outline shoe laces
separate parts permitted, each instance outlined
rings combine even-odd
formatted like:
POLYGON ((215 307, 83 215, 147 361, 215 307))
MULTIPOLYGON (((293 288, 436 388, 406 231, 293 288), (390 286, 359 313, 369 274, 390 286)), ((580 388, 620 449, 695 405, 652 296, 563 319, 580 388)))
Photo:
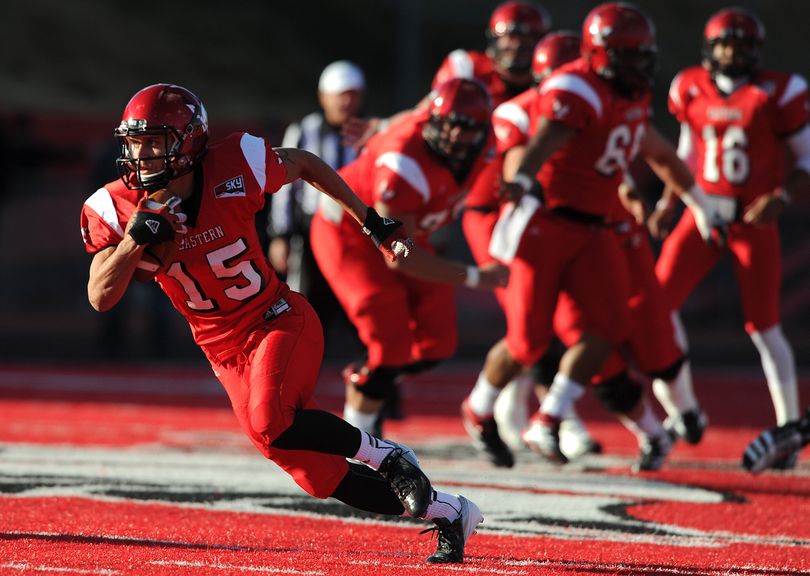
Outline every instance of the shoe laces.
POLYGON ((445 518, 438 518, 434 520, 434 526, 422 530, 419 534, 431 533, 437 537, 437 551, 446 554, 458 554, 459 538, 460 534, 463 543, 463 535, 454 526, 460 522, 451 522, 445 518))

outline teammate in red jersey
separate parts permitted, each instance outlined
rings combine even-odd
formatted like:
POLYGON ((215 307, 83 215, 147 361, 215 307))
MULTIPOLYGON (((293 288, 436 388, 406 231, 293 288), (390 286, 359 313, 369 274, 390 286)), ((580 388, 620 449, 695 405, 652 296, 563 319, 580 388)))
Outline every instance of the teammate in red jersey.
MULTIPOLYGON (((475 79, 489 91, 494 107, 529 88, 532 84, 531 64, 534 46, 551 28, 551 18, 542 7, 534 3, 516 0, 510 0, 497 6, 491 15, 486 33, 487 47, 485 52, 457 49, 447 56, 434 76, 432 83, 433 90, 451 78, 475 79)), ((405 118, 410 111, 398 113, 386 120, 378 118, 365 119, 353 118, 344 127, 345 140, 360 148, 376 132, 405 118)), ((427 95, 414 109, 422 110, 429 104, 431 96, 427 95)))
POLYGON ((128 103, 116 133, 121 149, 118 162, 123 177, 100 188, 85 203, 80 217, 86 250, 93 255, 88 282, 88 300, 97 311, 107 311, 120 300, 139 265, 150 266, 156 281, 189 323, 193 335, 228 394, 240 425, 263 455, 280 465, 305 491, 318 498, 333 497, 358 508, 378 513, 413 516, 435 521, 440 546, 427 562, 462 562, 465 542, 482 518, 477 506, 463 497, 434 491, 410 448, 372 437, 317 406, 313 395, 323 353, 323 336, 319 320, 306 300, 277 279, 260 247, 254 219, 266 197, 286 183, 301 177, 336 201, 387 256, 398 262, 408 255, 410 242, 398 221, 381 217, 358 198, 331 168, 311 153, 295 149, 273 149, 261 138, 237 132, 219 143, 208 145, 208 116, 200 100, 185 88, 159 83, 137 92, 128 103), (347 458, 367 464, 348 463, 347 458))
MULTIPOLYGON (((496 136, 498 153, 494 162, 496 173, 478 179, 466 198, 462 220, 464 235, 475 261, 480 265, 495 260, 489 253, 489 246, 494 226, 498 219, 500 202, 498 185, 503 171, 504 156, 510 150, 524 147, 534 126, 534 119, 529 116, 529 105, 540 95, 534 87, 497 106, 493 114, 493 128, 496 136)), ((510 456, 502 458, 497 455, 507 453, 497 438, 502 438, 511 449, 518 450, 525 446, 521 434, 528 423, 529 399, 533 382, 540 397, 550 385, 559 359, 559 343, 555 343, 551 351, 523 375, 510 382, 498 397, 494 412, 494 420, 482 420, 481 425, 489 428, 497 427, 497 434, 488 432, 481 435, 480 446, 497 466, 513 461, 510 456)), ((536 86, 556 68, 579 57, 580 35, 565 31, 546 34, 535 47, 532 59, 532 76, 536 86)), ((572 410, 561 424, 561 447, 570 459, 588 452, 598 451, 599 447, 590 436, 581 421, 572 410)), ((501 300, 504 292, 496 289, 495 295, 501 300)))
MULTIPOLYGON (((779 425, 800 416, 795 364, 791 347, 781 329, 779 299, 781 280, 780 244, 777 219, 793 194, 806 193, 810 180, 810 129, 808 125, 807 81, 799 75, 763 70, 761 64, 766 30, 757 16, 747 10, 729 7, 710 17, 704 30, 704 65, 685 69, 674 78, 669 95, 669 108, 681 123, 681 155, 692 160, 695 177, 717 209, 726 247, 710 246, 702 242, 691 215, 687 212, 664 242, 657 266, 657 275, 668 292, 673 310, 678 310, 695 287, 726 252, 732 257, 741 295, 745 326, 760 355, 779 425), (786 144, 796 159, 786 178, 784 155, 786 144)), ((692 394, 691 388, 675 391, 674 398, 664 397, 662 402, 673 417, 684 411, 692 394)), ((660 202, 651 222, 657 232, 673 205, 667 198, 660 202)), ((781 464, 787 468, 795 464, 795 453, 781 464)))
POLYGON ((316 260, 367 348, 367 360, 346 373, 346 403, 344 418, 362 430, 372 431, 383 402, 399 374, 421 371, 453 355, 457 341, 453 284, 490 289, 506 284, 507 270, 495 261, 481 267, 467 266, 435 255, 428 235, 457 217, 470 184, 488 167, 494 147, 490 127, 491 103, 485 88, 473 80, 454 79, 438 87, 426 112, 416 112, 387 131, 373 137, 359 158, 339 172, 363 201, 375 207, 381 215, 402 221, 417 245, 408 258, 388 264, 368 243, 344 212, 322 205, 312 222, 312 243, 316 260))
MULTIPOLYGON (((492 414, 490 408, 502 387, 526 366, 537 360, 548 347, 558 296, 573 299, 583 331, 581 337, 569 347, 538 414, 542 437, 532 437, 532 445, 551 460, 566 461, 559 448, 559 422, 583 390, 582 385, 597 374, 615 347, 627 338, 630 326, 627 309, 629 283, 626 259, 619 247, 617 237, 608 225, 618 203, 617 192, 629 164, 639 152, 661 178, 675 186, 696 214, 706 238, 711 233, 703 195, 672 147, 649 125, 650 87, 655 60, 655 34, 653 24, 636 6, 620 3, 607 3, 592 10, 583 24, 583 57, 560 68, 542 84, 534 112, 540 119, 513 181, 506 186, 522 202, 505 208, 501 215, 502 233, 495 232, 491 252, 510 264, 511 277, 506 293, 507 336, 490 351, 482 372, 466 403, 469 419, 492 414)), ((641 413, 628 413, 648 444, 642 451, 641 468, 661 466, 654 446, 667 435, 645 402, 641 413)), ((600 386, 603 401, 621 413, 630 408, 628 398, 639 398, 640 388, 627 378, 612 378, 600 386)))

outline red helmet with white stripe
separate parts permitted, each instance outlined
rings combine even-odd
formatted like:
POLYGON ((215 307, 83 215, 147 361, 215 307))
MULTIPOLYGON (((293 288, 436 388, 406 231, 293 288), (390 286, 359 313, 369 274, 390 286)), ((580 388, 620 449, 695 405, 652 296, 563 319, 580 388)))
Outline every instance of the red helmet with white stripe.
POLYGON ((590 67, 595 73, 612 82, 620 95, 630 98, 638 98, 652 85, 656 64, 657 49, 655 28, 651 20, 636 6, 622 2, 609 2, 596 7, 587 16, 583 24, 582 56, 586 58, 590 67))
POLYGON ((131 189, 157 190, 166 186, 170 181, 191 171, 206 151, 209 133, 207 113, 201 101, 188 90, 179 86, 167 84, 155 84, 142 89, 133 96, 125 107, 121 122, 114 132, 121 146, 120 155, 117 162, 124 183, 131 189), (135 146, 139 147, 139 153, 132 152, 135 146), (152 155, 148 150, 160 150, 152 155))
POLYGON ((484 86, 476 80, 454 78, 440 85, 433 91, 428 109, 429 118, 423 127, 423 137, 431 149, 445 160, 454 165, 471 165, 485 144, 487 139, 492 111, 492 105, 490 95, 484 86))
POLYGON ((761 20, 752 12, 743 8, 734 7, 723 9, 716 13, 708 20, 704 30, 704 44, 703 49, 704 65, 713 73, 719 73, 734 78, 753 75, 760 67, 765 39, 765 27, 761 20), (724 54, 714 48, 719 44, 731 45, 732 51, 728 54, 724 54))
POLYGON ((511 0, 498 6, 491 15, 486 35, 488 40, 487 55, 502 69, 513 73, 528 72, 531 66, 532 56, 531 52, 537 41, 541 39, 551 28, 551 18, 545 10, 538 5, 521 1, 511 0))
POLYGON ((539 84, 555 69, 563 64, 577 59, 580 55, 581 35, 571 31, 558 31, 546 35, 535 47, 532 65, 532 73, 534 81, 539 84))

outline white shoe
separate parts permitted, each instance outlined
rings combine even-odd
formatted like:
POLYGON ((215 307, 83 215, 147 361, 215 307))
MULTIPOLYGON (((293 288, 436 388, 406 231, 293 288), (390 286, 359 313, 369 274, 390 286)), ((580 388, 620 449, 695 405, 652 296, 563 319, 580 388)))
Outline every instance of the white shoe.
POLYGON ((529 378, 521 376, 509 382, 499 395, 494 406, 494 417, 498 428, 499 434, 506 445, 514 451, 519 451, 525 448, 525 444, 522 439, 522 432, 529 426, 529 402, 533 385, 529 378))
POLYGON ((560 449, 559 438, 559 424, 555 426, 542 422, 537 415, 532 420, 530 425, 523 433, 522 438, 525 444, 534 451, 553 463, 564 464, 568 462, 567 458, 560 449))
POLYGON ((559 438, 560 450, 570 461, 586 454, 594 454, 601 453, 601 445, 592 438, 584 424, 573 409, 570 409, 560 424, 559 438))

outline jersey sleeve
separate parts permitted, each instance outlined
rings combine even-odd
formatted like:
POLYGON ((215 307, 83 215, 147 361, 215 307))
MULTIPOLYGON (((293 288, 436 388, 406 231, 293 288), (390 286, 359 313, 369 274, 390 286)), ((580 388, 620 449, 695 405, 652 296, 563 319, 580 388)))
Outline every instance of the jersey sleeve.
POLYGON ((509 101, 498 106, 493 113, 492 122, 496 140, 497 153, 504 153, 510 149, 527 143, 529 135, 530 119, 527 110, 516 103, 509 101))
POLYGON ((541 89, 541 96, 532 104, 530 115, 545 117, 553 121, 561 122, 575 129, 582 129, 591 124, 602 115, 603 109, 601 98, 591 85, 579 76, 572 74, 564 74, 559 76, 553 76, 544 83, 541 89))
POLYGON ((788 136, 798 131, 808 120, 808 87, 806 79, 797 74, 793 74, 789 78, 783 89, 777 94, 774 125, 779 136, 788 136))
POLYGON ((109 192, 105 189, 101 188, 89 198, 84 204, 81 211, 80 220, 82 238, 87 252, 93 254, 107 247, 119 244, 123 238, 124 231, 109 192))
POLYGON ((469 52, 460 49, 452 52, 447 56, 436 73, 431 84, 431 88, 434 89, 441 84, 453 78, 465 78, 470 79, 474 78, 474 62, 469 52))
POLYGON ((671 83, 668 95, 668 107, 670 112, 678 121, 682 123, 686 121, 685 114, 685 93, 684 88, 686 83, 684 80, 684 73, 682 72, 677 74, 671 83))
POLYGON ((376 160, 373 187, 373 203, 382 203, 391 209, 395 213, 407 213, 416 212, 430 200, 430 187, 425 172, 417 161, 412 157, 399 152, 385 152, 376 160))

